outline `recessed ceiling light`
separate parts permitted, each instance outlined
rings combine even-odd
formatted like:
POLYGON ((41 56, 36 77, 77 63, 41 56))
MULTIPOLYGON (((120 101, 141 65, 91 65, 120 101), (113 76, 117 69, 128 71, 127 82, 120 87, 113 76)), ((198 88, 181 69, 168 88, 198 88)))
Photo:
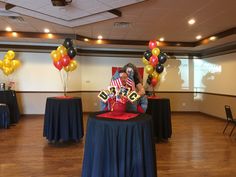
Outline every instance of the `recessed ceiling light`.
POLYGON ((49 29, 45 28, 44 31, 45 33, 49 33, 51 31, 49 29))
POLYGON ((49 33, 48 36, 48 38, 53 38, 53 34, 49 33))
POLYGON ((98 39, 97 42, 98 44, 102 44, 102 40, 100 39, 98 39))
POLYGON ((90 40, 88 38, 84 38, 84 41, 87 42, 90 40))
POLYGON ((100 40, 103 38, 100 34, 98 37, 99 41, 100 40))
POLYGON ((209 39, 212 41, 216 40, 216 36, 211 36, 209 39))
POLYGON ((162 37, 158 40, 160 41, 164 41, 164 38, 162 37))
POLYGON ((191 19, 188 21, 189 25, 191 25, 195 24, 196 20, 195 22, 195 19, 191 19))
POLYGON ((202 37, 203 36, 199 35, 197 36, 196 37, 197 41, 198 40, 202 38, 202 37))
POLYGON ((12 28, 10 27, 6 27, 6 29, 5 30, 9 32, 13 31, 12 30, 12 28))
POLYGON ((12 33, 13 37, 17 37, 17 33, 15 32, 12 33))

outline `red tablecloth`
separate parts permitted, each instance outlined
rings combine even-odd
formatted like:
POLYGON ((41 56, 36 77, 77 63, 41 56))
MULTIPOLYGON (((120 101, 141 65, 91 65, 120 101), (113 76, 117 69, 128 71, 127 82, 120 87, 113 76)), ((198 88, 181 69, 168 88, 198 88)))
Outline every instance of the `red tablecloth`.
POLYGON ((105 112, 107 113, 103 113, 96 116, 98 117, 107 118, 116 119, 123 120, 127 120, 135 117, 139 114, 133 113, 123 113, 109 112, 105 112))

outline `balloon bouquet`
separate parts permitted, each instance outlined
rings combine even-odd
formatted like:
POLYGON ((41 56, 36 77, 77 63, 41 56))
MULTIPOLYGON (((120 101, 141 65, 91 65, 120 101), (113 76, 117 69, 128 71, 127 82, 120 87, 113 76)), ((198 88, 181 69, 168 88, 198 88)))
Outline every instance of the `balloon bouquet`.
POLYGON ((9 78, 8 76, 14 73, 14 72, 21 64, 21 63, 18 59, 14 59, 15 57, 15 52, 13 50, 9 50, 4 56, 4 59, 2 60, 0 60, 0 69, 4 72, 2 73, 6 76, 9 83, 8 82, 9 86, 8 84, 9 89, 11 88, 11 84, 15 82, 9 82, 9 78))
POLYGON ((143 56, 142 61, 145 65, 145 71, 148 75, 147 81, 146 81, 153 89, 153 93, 154 97, 155 95, 154 89, 160 79, 160 74, 163 72, 164 68, 163 64, 165 63, 168 57, 166 54, 166 53, 161 52, 159 48, 156 46, 158 45, 157 41, 153 40, 152 40, 150 41, 149 42, 149 49, 145 51, 143 56))
POLYGON ((64 92, 64 96, 66 96, 67 85, 68 79, 68 74, 76 69, 78 65, 75 59, 73 58, 75 57, 77 53, 75 48, 73 47, 73 43, 72 39, 68 38, 67 37, 64 41, 63 45, 58 46, 57 49, 52 51, 50 55, 53 60, 53 65, 60 71, 60 75, 63 85, 64 92))

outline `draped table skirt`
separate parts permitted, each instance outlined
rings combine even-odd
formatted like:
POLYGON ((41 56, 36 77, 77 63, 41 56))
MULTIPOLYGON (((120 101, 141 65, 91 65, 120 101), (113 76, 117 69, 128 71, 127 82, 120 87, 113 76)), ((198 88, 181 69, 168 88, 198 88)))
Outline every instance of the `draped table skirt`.
POLYGON ((82 103, 81 98, 64 98, 50 97, 52 98, 47 98, 46 105, 45 115, 44 120, 44 128, 43 135, 50 141, 63 141, 76 140, 74 141, 80 140, 83 136, 83 122, 82 103))
POLYGON ((82 173, 82 177, 157 177, 156 163, 155 146, 153 139, 152 128, 152 120, 150 116, 145 114, 141 114, 132 119, 126 120, 119 120, 104 118, 102 118, 95 116, 100 113, 97 113, 89 115, 87 123, 87 129, 84 155, 82 173))

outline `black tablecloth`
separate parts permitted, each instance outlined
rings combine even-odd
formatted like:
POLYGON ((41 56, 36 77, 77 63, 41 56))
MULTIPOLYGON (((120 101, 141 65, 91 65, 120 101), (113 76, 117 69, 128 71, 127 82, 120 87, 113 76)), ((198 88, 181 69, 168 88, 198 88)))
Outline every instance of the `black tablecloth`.
POLYGON ((0 104, 0 128, 8 128, 10 123, 10 114, 8 106, 5 104, 0 104))
POLYGON ((148 107, 146 113, 151 115, 153 120, 154 137, 156 138, 156 141, 166 140, 171 137, 172 133, 171 116, 170 100, 166 98, 149 98, 148 101, 148 107))
POLYGON ((15 91, 11 90, 7 90, 5 91, 0 91, 0 103, 4 103, 7 104, 10 112, 10 123, 13 124, 18 122, 20 117, 20 116, 17 100, 16 96, 15 91))
POLYGON ((83 137, 83 122, 82 103, 81 98, 62 98, 50 97, 52 98, 47 98, 45 114, 44 121, 44 130, 43 135, 50 141, 63 141, 76 140, 76 141, 83 137))
POLYGON ((95 116, 100 113, 90 114, 88 118, 86 138, 82 172, 82 177, 157 177, 156 163, 155 146, 153 139, 152 128, 152 120, 150 116, 145 114, 138 115, 137 117, 127 120, 120 120, 101 118, 95 116))

